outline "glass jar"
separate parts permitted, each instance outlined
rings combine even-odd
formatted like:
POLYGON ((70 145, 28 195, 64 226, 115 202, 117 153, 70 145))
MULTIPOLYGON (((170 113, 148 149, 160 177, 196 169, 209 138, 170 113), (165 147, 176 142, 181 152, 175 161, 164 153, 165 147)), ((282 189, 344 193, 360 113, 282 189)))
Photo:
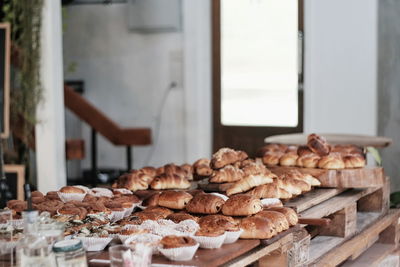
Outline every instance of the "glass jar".
POLYGON ((81 240, 75 239, 65 240, 56 242, 53 247, 53 251, 55 254, 57 265, 59 267, 87 267, 86 253, 83 247, 81 240))

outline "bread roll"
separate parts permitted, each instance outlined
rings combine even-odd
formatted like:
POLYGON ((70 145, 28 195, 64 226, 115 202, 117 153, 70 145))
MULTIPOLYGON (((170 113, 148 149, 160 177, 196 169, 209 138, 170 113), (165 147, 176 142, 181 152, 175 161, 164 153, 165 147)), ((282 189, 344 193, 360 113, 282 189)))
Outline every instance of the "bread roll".
POLYGON ((310 134, 307 139, 307 145, 310 150, 320 156, 324 156, 329 154, 330 150, 330 147, 325 138, 316 134, 310 134))
POLYGON ((262 211, 254 215, 256 217, 260 217, 268 219, 276 226, 276 229, 278 233, 288 229, 289 227, 289 223, 285 215, 279 212, 270 210, 264 210, 266 211, 262 211))
POLYGON ((318 167, 324 169, 343 169, 345 168, 345 164, 340 154, 338 153, 330 153, 330 154, 323 157, 322 157, 318 163, 318 167))
POLYGON ((159 197, 161 193, 162 192, 155 192, 155 193, 143 200, 142 205, 142 206, 149 207, 154 206, 158 206, 159 198, 159 197))
POLYGON ((171 249, 185 247, 195 246, 197 243, 193 238, 185 236, 181 236, 170 235, 166 236, 165 236, 161 239, 160 244, 164 249, 171 249))
POLYGON ((193 197, 188 193, 181 191, 165 191, 160 194, 158 202, 158 205, 161 206, 173 209, 184 209, 187 204, 193 197))
POLYGON ((186 206, 186 210, 191 213, 204 214, 215 214, 219 212, 225 202, 223 199, 217 196, 211 194, 201 193, 197 193, 192 199, 186 206))
POLYGON ((193 165, 194 169, 194 173, 200 176, 209 176, 212 174, 212 170, 210 165, 211 163, 211 161, 209 159, 204 158, 197 160, 193 165))
POLYGON ((199 219, 199 224, 201 228, 205 228, 209 227, 217 229, 222 229, 225 231, 239 231, 239 229, 238 225, 234 220, 232 217, 221 215, 209 215, 199 219))
POLYGON ((211 165, 214 169, 218 169, 222 168, 227 165, 232 164, 238 161, 243 157, 242 153, 238 153, 238 152, 232 149, 228 148, 222 148, 212 155, 211 165))
POLYGON ((321 157, 311 151, 308 147, 304 146, 300 146, 298 149, 298 154, 299 156, 296 161, 296 165, 300 167, 311 168, 316 168, 321 157))
POLYGON ((214 183, 234 182, 242 179, 244 174, 243 175, 243 171, 230 165, 228 165, 218 170, 214 171, 209 180, 209 182, 214 183))
POLYGON ((289 199, 293 197, 293 195, 286 190, 282 188, 278 187, 279 186, 275 183, 268 183, 270 184, 261 185, 256 187, 247 193, 248 194, 252 195, 258 198, 274 198, 285 199, 289 199))
MULTIPOLYGON (((163 215, 164 217, 164 218, 173 213, 174 212, 169 209, 164 207, 148 207, 142 212, 153 213, 159 213, 163 215)), ((136 216, 136 213, 135 214, 136 216)))
POLYGON ((268 166, 274 166, 279 164, 280 160, 280 159, 284 154, 284 152, 276 151, 278 152, 267 152, 264 154, 262 159, 264 164, 265 164, 268 166))
POLYGON ((240 180, 233 185, 229 188, 227 189, 226 193, 228 196, 239 193, 245 192, 249 190, 254 187, 264 184, 270 183, 274 181, 272 178, 276 177, 275 175, 270 172, 264 174, 254 175, 249 175, 240 180))
POLYGON ((365 167, 366 163, 364 156, 359 154, 349 154, 342 157, 345 167, 346 168, 361 168, 365 167))
POLYGON ((251 216, 253 217, 248 217, 241 220, 240 227, 243 231, 240 237, 240 238, 245 239, 267 239, 271 238, 277 234, 277 230, 275 225, 271 220, 261 217, 257 217, 251 216))
POLYGON ((298 157, 297 151, 298 147, 296 146, 289 146, 284 155, 283 154, 278 163, 282 166, 296 166, 296 162, 299 156, 298 157))
POLYGON ((270 211, 276 211, 282 213, 286 218, 289 223, 290 226, 293 226, 297 224, 298 222, 298 216, 296 212, 293 209, 285 207, 275 207, 267 209, 270 211))
POLYGON ((84 194, 87 193, 82 189, 77 187, 71 186, 66 186, 62 187, 59 191, 59 192, 66 193, 84 194))
POLYGON ((257 198, 250 195, 240 194, 239 195, 235 195, 229 198, 222 207, 222 212, 224 215, 235 216, 246 216, 254 214, 262 210, 263 206, 259 198, 257 198))
POLYGON ((175 174, 171 175, 164 174, 157 177, 155 178, 151 184, 151 188, 154 189, 186 189, 190 187, 190 182, 185 178, 179 176, 175 174))

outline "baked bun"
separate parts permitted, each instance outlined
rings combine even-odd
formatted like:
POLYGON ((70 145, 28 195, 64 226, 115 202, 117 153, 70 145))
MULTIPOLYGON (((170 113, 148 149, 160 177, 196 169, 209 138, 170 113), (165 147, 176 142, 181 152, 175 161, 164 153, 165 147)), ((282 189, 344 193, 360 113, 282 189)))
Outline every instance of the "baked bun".
POLYGON ((167 216, 166 219, 173 221, 175 223, 180 223, 182 221, 188 220, 192 220, 197 221, 198 219, 198 218, 187 213, 174 213, 167 216))
POLYGON ((210 227, 216 229, 221 229, 225 231, 239 231, 239 227, 232 217, 221 215, 209 215, 199 219, 199 224, 201 228, 205 228, 210 227))
POLYGON ((282 213, 286 218, 289 223, 290 226, 293 226, 297 224, 298 222, 298 216, 296 212, 293 209, 285 207, 274 207, 267 209, 270 211, 276 211, 282 213))
POLYGON ((165 236, 161 239, 160 244, 164 249, 178 248, 183 247, 194 246, 198 243, 192 238, 187 236, 183 236, 167 235, 169 236, 165 236))
POLYGON ((160 194, 158 202, 158 205, 161 206, 173 209, 184 209, 188 202, 193 198, 190 194, 183 191, 165 191, 160 194))
POLYGON ((249 190, 254 187, 264 184, 271 183, 273 182, 273 178, 277 176, 269 171, 267 171, 263 174, 249 175, 238 181, 233 185, 226 190, 226 194, 229 196, 235 194, 245 192, 249 190))
POLYGON ((320 156, 324 156, 329 154, 330 150, 330 147, 325 138, 314 133, 312 134, 310 134, 307 139, 307 145, 310 150, 320 156))
POLYGON ((283 154, 278 163, 282 166, 296 166, 296 162, 299 156, 298 157, 297 151, 298 147, 296 146, 289 146, 286 151, 284 155, 283 154))
POLYGON ((256 187, 250 191, 246 193, 254 196, 258 198, 272 198, 285 199, 289 199, 293 197, 291 193, 284 189, 279 187, 276 183, 268 183, 270 184, 261 185, 256 187))
POLYGON ((263 217, 257 217, 251 216, 253 217, 248 217, 241 220, 240 224, 240 228, 244 230, 241 234, 240 238, 245 239, 266 239, 271 238, 277 234, 277 232, 276 225, 270 220, 263 217))
POLYGON ((218 213, 221 209, 225 202, 222 198, 211 194, 201 193, 197 193, 186 206, 186 210, 191 213, 204 214, 213 214, 218 213))
POLYGON ((222 212, 224 215, 237 216, 246 216, 251 215, 257 213, 263 209, 263 206, 260 200, 260 199, 254 197, 250 195, 240 194, 231 197, 226 201, 222 208, 222 212))
POLYGON ((299 156, 296 161, 296 165, 300 167, 311 168, 316 168, 320 159, 320 156, 317 154, 313 152, 306 146, 300 146, 298 149, 298 154, 299 156))
POLYGON ((149 207, 144 210, 144 212, 152 213, 150 212, 159 213, 160 213, 164 215, 164 218, 173 213, 174 212, 170 210, 170 209, 162 207, 149 207))
POLYGON ((289 227, 289 223, 287 220, 285 215, 279 212, 270 210, 265 210, 267 211, 262 211, 254 215, 256 217, 260 217, 265 218, 271 221, 276 227, 276 229, 278 233, 288 229, 289 227))
POLYGON ((363 155, 357 154, 347 154, 349 155, 342 156, 342 159, 346 168, 361 168, 365 167, 366 163, 366 161, 363 155))
POLYGON ((206 227, 204 228, 200 228, 195 234, 195 236, 199 236, 214 237, 220 236, 224 234, 225 232, 225 230, 221 228, 216 228, 206 227))
POLYGON ((39 191, 34 191, 31 193, 31 197, 42 197, 43 198, 44 197, 43 193, 42 193, 39 191))
POLYGON ((190 183, 187 179, 176 174, 163 174, 154 179, 151 184, 151 188, 154 189, 160 190, 161 189, 185 189, 189 188, 191 184, 190 183))
POLYGON ((159 197, 161 193, 162 192, 155 192, 155 193, 143 200, 142 205, 143 206, 147 207, 158 206, 159 198, 159 197))
POLYGON ((324 169, 343 169, 345 168, 345 164, 340 154, 338 153, 329 153, 331 154, 322 157, 318 163, 318 167, 324 169))
POLYGON ((85 194, 86 192, 82 189, 77 187, 71 186, 66 186, 62 187, 59 191, 59 192, 64 193, 70 193, 81 194, 85 194))

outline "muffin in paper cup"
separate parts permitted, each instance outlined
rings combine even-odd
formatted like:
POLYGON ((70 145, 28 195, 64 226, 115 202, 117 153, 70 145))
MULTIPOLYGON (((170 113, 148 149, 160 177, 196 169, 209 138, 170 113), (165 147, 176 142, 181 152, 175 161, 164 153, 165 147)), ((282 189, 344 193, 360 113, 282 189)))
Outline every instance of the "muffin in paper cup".
POLYGON ((111 237, 78 237, 76 238, 81 240, 86 251, 101 251, 110 243, 113 238, 111 237))
POLYGON ((111 222, 116 222, 124 218, 125 212, 125 210, 121 210, 123 211, 112 211, 112 217, 111 222))
POLYGON ((236 242, 239 238, 241 234, 243 231, 243 229, 238 230, 240 231, 227 231, 225 232, 226 236, 224 241, 223 244, 230 244, 236 242))
POLYGON ((133 211, 135 207, 135 206, 133 203, 132 206, 129 208, 124 208, 125 213, 124 214, 123 218, 124 216, 124 218, 130 216, 133 211))
POLYGON ((144 243, 152 247, 152 253, 154 254, 158 254, 159 250, 158 252, 159 243, 162 237, 153 234, 147 233, 144 234, 132 235, 127 239, 125 240, 124 245, 129 246, 133 245, 137 243, 144 243))
POLYGON ((223 235, 213 237, 209 236, 197 236, 195 235, 191 237, 196 240, 200 245, 201 248, 211 249, 220 248, 224 242, 224 241, 226 237, 226 233, 222 234, 223 235))
POLYGON ((67 193, 57 192, 58 195, 61 200, 65 203, 71 201, 81 201, 85 198, 86 194, 87 193, 67 193))
POLYGON ((184 247, 174 248, 165 249, 160 247, 158 248, 159 252, 167 258, 174 261, 187 261, 192 259, 197 250, 199 246, 198 242, 195 246, 188 246, 184 247))

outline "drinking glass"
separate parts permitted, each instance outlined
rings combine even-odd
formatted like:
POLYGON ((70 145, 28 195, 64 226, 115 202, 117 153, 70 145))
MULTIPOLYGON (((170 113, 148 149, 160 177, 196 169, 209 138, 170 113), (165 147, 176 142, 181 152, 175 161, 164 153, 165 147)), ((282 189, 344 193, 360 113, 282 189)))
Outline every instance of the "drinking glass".
POLYGON ((152 251, 151 247, 144 244, 139 244, 133 247, 131 245, 130 247, 123 245, 117 245, 109 247, 109 254, 111 267, 146 267, 151 266, 151 261, 152 251))

